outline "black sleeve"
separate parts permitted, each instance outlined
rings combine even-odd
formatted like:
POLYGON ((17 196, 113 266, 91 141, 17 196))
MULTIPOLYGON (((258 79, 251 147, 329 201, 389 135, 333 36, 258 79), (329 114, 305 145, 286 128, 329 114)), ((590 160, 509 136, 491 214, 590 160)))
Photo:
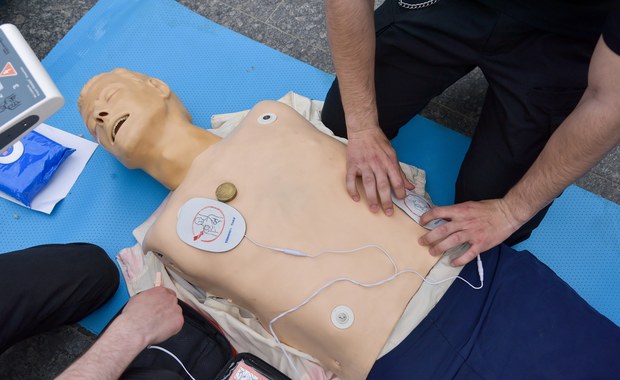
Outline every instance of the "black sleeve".
POLYGON ((620 56, 620 10, 614 10, 608 15, 606 22, 603 32, 603 38, 608 47, 620 56))

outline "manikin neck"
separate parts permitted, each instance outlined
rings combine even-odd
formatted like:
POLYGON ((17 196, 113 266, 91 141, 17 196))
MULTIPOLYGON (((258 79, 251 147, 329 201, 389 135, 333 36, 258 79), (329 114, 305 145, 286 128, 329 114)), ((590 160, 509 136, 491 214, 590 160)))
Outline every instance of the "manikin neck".
POLYGON ((212 145, 218 142, 221 138, 203 129, 188 122, 180 122, 173 127, 166 129, 172 131, 158 140, 162 142, 154 151, 159 153, 146 161, 143 169, 170 190, 176 189, 180 184, 186 175, 194 159, 212 145))

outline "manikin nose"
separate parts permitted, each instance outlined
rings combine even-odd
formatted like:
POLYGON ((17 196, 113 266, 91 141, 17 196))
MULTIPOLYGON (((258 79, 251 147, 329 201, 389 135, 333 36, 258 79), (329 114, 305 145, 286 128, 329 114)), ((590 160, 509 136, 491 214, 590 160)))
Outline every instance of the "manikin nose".
POLYGON ((103 124, 108 115, 108 112, 102 111, 97 114, 97 117, 95 117, 95 121, 98 123, 103 124))

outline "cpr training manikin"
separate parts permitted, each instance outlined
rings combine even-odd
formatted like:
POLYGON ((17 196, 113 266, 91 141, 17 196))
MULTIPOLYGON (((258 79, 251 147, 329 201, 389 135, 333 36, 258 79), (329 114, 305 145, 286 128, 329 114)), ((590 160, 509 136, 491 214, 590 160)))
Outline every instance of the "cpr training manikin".
MULTIPOLYGON (((439 260, 417 243, 426 230, 399 209, 390 217, 369 211, 364 202, 352 202, 345 188, 345 144, 319 131, 291 107, 277 101, 262 101, 246 114, 237 127, 225 139, 192 124, 191 117, 177 96, 160 80, 121 68, 93 77, 84 87, 79 98, 79 109, 86 126, 95 139, 127 167, 142 169, 173 191, 155 218, 142 243, 142 249, 161 261, 168 270, 204 292, 250 313, 273 338, 278 346, 286 346, 288 353, 298 351, 316 360, 329 373, 343 379, 364 379, 389 342, 395 346, 394 331, 399 328, 411 331, 414 326, 402 326, 409 305, 427 275, 439 260), (228 196, 216 196, 216 191, 223 183, 228 196)), ((293 362, 282 360, 279 367, 291 377, 304 376, 293 362)))

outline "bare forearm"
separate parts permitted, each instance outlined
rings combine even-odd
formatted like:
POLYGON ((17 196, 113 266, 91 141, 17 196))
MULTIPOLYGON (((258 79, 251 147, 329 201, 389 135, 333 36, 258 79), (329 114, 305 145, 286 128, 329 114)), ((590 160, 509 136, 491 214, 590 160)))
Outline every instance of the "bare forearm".
POLYGON ((595 98, 584 98, 577 109, 567 119, 551 138, 538 158, 520 182, 506 195, 505 200, 516 213, 516 217, 521 221, 526 221, 548 204, 562 191, 569 185, 579 178, 602 159, 604 155, 620 141, 620 119, 618 115, 612 118, 608 108, 595 98))
POLYGON ((370 0, 325 0, 329 41, 336 70, 349 134, 355 130, 378 126, 378 119, 376 106, 374 76, 375 42, 373 11, 374 2, 370 0))
POLYGON ((118 379, 126 368, 142 350, 150 344, 162 342, 180 331, 184 321, 181 308, 178 304, 176 294, 171 290, 158 285, 131 297, 122 312, 112 323, 104 333, 86 353, 58 377, 59 380, 86 379, 104 380, 113 379, 118 379))
POLYGON ((552 135, 539 156, 521 180, 501 199, 493 199, 434 208, 424 214, 420 221, 423 225, 435 219, 441 218, 449 221, 420 237, 420 244, 428 246, 431 255, 438 255, 465 242, 470 244, 470 248, 450 264, 457 266, 464 265, 483 252, 505 240, 546 205, 550 203, 559 193, 593 166, 611 149, 620 142, 620 55, 612 51, 601 38, 594 51, 588 73, 588 87, 577 107, 552 135))
POLYGON ((88 351, 61 374, 57 379, 62 380, 84 379, 105 380, 118 379, 131 362, 146 346, 144 338, 135 333, 124 328, 119 328, 116 320, 110 327, 95 343, 88 351))
POLYGON ((601 40, 597 46, 590 67, 588 88, 577 107, 555 132, 535 162, 518 184, 506 195, 504 199, 518 221, 524 222, 549 203, 570 184, 583 175, 620 141, 620 57, 609 49, 601 40))

